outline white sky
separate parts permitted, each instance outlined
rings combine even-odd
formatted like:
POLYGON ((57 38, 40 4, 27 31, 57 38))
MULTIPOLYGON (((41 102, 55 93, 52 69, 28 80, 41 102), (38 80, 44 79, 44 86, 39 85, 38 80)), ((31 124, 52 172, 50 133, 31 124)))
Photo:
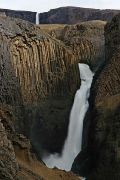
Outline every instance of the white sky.
POLYGON ((64 6, 75 6, 89 8, 106 9, 120 9, 120 0, 0 0, 0 8, 8 9, 19 10, 23 10, 34 11, 39 13, 40 12, 46 12, 52 9, 64 6))

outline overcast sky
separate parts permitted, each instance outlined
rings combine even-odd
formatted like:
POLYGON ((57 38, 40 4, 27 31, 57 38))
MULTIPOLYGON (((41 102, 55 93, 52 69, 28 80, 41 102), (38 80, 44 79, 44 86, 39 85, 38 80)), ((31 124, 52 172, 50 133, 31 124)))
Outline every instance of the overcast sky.
POLYGON ((0 8, 3 8, 17 10, 25 10, 39 12, 45 12, 50 10, 51 9, 52 9, 64 6, 74 6, 90 8, 107 9, 120 9, 120 0, 0 0, 0 8))

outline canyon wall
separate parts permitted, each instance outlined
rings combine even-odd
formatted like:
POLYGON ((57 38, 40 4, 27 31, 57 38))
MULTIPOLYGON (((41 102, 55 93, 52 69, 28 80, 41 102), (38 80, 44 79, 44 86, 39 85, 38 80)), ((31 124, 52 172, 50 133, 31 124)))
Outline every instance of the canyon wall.
POLYGON ((1 44, 0 48, 1 52, 1 91, 0 98, 2 103, 11 105, 14 116, 13 115, 13 120, 16 132, 22 133, 30 138, 33 146, 37 147, 39 154, 41 147, 50 150, 56 151, 60 151, 64 142, 65 137, 67 133, 67 128, 69 120, 69 113, 72 103, 74 95, 80 84, 79 76, 78 63, 79 59, 68 49, 63 44, 52 38, 48 35, 40 30, 39 26, 34 25, 26 21, 0 16, 1 26, 0 32, 1 36, 1 44), (53 146, 54 143, 57 146, 53 146))
POLYGON ((92 155, 94 159, 95 171, 90 179, 94 180, 95 179, 103 179, 107 180, 108 179, 112 180, 116 179, 120 179, 120 170, 119 172, 120 164, 120 132, 119 134, 120 128, 120 75, 119 71, 120 67, 120 14, 119 14, 113 18, 111 22, 107 23, 105 27, 105 45, 106 49, 105 51, 106 55, 105 62, 96 75, 93 84, 91 91, 91 100, 90 98, 92 117, 93 117, 92 121, 92 125, 95 133, 93 136, 94 140, 92 144, 94 148, 92 155))
POLYGON ((0 19, 1 24, 0 33, 0 60, 1 76, 0 87, 1 91, 0 96, 0 135, 2 138, 0 141, 0 146, 1 150, 0 153, 0 180, 11 179, 9 180, 17 179, 21 180, 36 179, 34 180, 43 179, 71 179, 78 179, 75 175, 56 169, 51 170, 47 168, 41 163, 37 161, 34 155, 29 151, 35 152, 38 158, 41 162, 40 151, 40 146, 48 148, 57 142, 57 150, 60 149, 64 141, 66 135, 67 129, 69 109, 70 109, 74 94, 80 83, 78 65, 78 58, 68 49, 64 45, 40 30, 39 26, 33 24, 23 20, 7 17, 1 14, 0 19), (55 137, 55 142, 52 141, 52 136, 55 137), (33 145, 30 145, 29 139, 33 145), (56 139, 57 135, 59 140, 56 139))
POLYGON ((106 23, 105 21, 99 21, 95 20, 97 21, 90 21, 79 23, 75 25, 69 25, 64 28, 61 32, 58 38, 64 42, 66 46, 70 47, 74 54, 79 57, 80 62, 83 63, 87 63, 94 72, 95 72, 100 65, 104 60, 104 27, 106 23))
POLYGON ((48 33, 54 38, 56 38, 60 40, 77 56, 78 56, 80 62, 88 64, 92 70, 92 71, 96 71, 97 69, 104 60, 104 27, 106 23, 105 21, 95 20, 91 21, 89 21, 80 23, 73 25, 53 25, 55 24, 40 25, 40 28, 48 33))
POLYGON ((78 169, 73 167, 73 171, 81 172, 82 175, 87 176, 87 180, 102 180, 100 179, 109 180, 115 180, 120 179, 120 170, 119 172, 120 166, 120 75, 119 71, 120 67, 120 14, 118 14, 111 21, 106 24, 105 29, 105 61, 96 73, 94 77, 93 82, 91 89, 90 102, 90 109, 91 125, 89 135, 89 139, 88 146, 79 156, 75 163, 82 162, 78 169))

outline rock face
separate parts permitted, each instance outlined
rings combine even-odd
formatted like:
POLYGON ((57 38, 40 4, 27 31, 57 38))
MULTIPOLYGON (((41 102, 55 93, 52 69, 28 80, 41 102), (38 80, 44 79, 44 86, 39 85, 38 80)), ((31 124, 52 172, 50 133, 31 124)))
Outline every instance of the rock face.
POLYGON ((6 105, 4 104, 0 104, 0 179, 3 180, 47 180, 47 179, 51 180, 55 179, 56 180, 62 180, 60 179, 67 180, 67 179, 74 180, 78 180, 78 178, 72 173, 63 171, 56 168, 52 169, 47 168, 44 164, 37 161, 34 154, 33 155, 30 151, 31 146, 29 140, 24 136, 15 132, 12 120, 11 106, 6 105))
POLYGON ((39 14, 39 20, 40 24, 74 24, 85 21, 92 20, 102 20, 107 21, 112 19, 114 15, 115 15, 119 12, 120 12, 119 10, 103 10, 95 9, 85 8, 77 7, 73 7, 67 6, 69 7, 62 7, 55 9, 51 9, 50 11, 42 13, 39 14))
POLYGON ((86 21, 88 22, 79 23, 76 25, 70 25, 66 26, 60 34, 58 38, 62 40, 67 46, 71 46, 70 47, 74 53, 74 54, 78 56, 81 63, 87 63, 93 71, 97 71, 96 70, 104 60, 104 27, 106 23, 107 22, 101 21, 86 21))
POLYGON ((73 25, 68 25, 64 26, 51 24, 49 25, 40 25, 41 28, 48 33, 53 37, 58 39, 62 41, 76 56, 78 56, 80 62, 88 64, 92 70, 92 71, 96 71, 97 69, 104 60, 104 27, 106 23, 105 21, 93 20, 95 21, 89 21, 80 23, 73 25), (53 26, 53 30, 52 28, 53 26))
POLYGON ((83 160, 80 156, 80 160, 82 160, 82 165, 86 165, 86 169, 92 165, 92 171, 91 175, 87 177, 87 179, 94 180, 102 180, 100 179, 109 180, 115 180, 120 179, 120 170, 119 172, 120 166, 120 75, 119 71, 120 67, 120 14, 119 14, 113 18, 111 22, 107 23, 105 27, 105 50, 106 56, 105 61, 101 67, 97 72, 94 79, 91 90, 90 102, 91 122, 92 122, 91 127, 91 132, 89 137, 91 137, 88 145, 89 153, 86 159, 83 160))
POLYGON ((16 18, 22 19, 33 23, 36 23, 36 12, 26 11, 11 10, 7 9, 0 9, 0 12, 4 12, 6 15, 7 16, 11 17, 16 18))
POLYGON ((18 180, 18 165, 15 158, 15 153, 13 149, 13 146, 9 138, 10 132, 12 129, 13 131, 13 126, 11 126, 11 122, 3 116, 3 113, 0 109, 0 178, 1 180, 5 180, 9 179, 12 180, 14 179, 18 180), (9 129, 8 127, 9 131, 8 132, 6 131, 4 126, 3 123, 8 125, 9 129))
POLYGON ((119 172, 120 164, 120 132, 119 134, 120 128, 120 92, 120 76, 119 72, 120 66, 120 60, 119 62, 120 56, 120 14, 119 14, 113 18, 111 22, 107 23, 105 27, 105 33, 106 57, 106 61, 98 72, 95 78, 91 92, 92 92, 91 101, 91 105, 93 105, 92 111, 93 115, 93 126, 95 130, 94 142, 93 145, 95 148, 93 157, 98 157, 96 158, 98 159, 95 158, 95 165, 97 165, 96 171, 91 178, 92 179, 97 179, 98 175, 100 180, 101 178, 113 180, 116 179, 120 179, 120 170, 119 172), (114 167, 111 165, 114 164, 114 167), (110 172, 109 174, 108 176, 108 172, 110 172))

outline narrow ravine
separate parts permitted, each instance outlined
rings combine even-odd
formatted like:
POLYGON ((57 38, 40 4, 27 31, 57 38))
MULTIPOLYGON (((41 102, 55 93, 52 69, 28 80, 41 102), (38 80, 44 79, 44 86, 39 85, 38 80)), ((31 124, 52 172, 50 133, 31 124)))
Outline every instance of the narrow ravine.
POLYGON ((75 158, 81 150, 82 138, 83 121, 87 110, 89 105, 88 102, 89 93, 93 76, 93 74, 90 69, 88 65, 84 64, 79 64, 78 63, 80 72, 81 84, 80 89, 76 92, 72 109, 70 115, 68 133, 68 135, 63 148, 61 157, 58 153, 54 154, 44 155, 42 159, 48 167, 52 168, 55 166, 61 169, 68 171, 70 171, 74 160, 75 158))

